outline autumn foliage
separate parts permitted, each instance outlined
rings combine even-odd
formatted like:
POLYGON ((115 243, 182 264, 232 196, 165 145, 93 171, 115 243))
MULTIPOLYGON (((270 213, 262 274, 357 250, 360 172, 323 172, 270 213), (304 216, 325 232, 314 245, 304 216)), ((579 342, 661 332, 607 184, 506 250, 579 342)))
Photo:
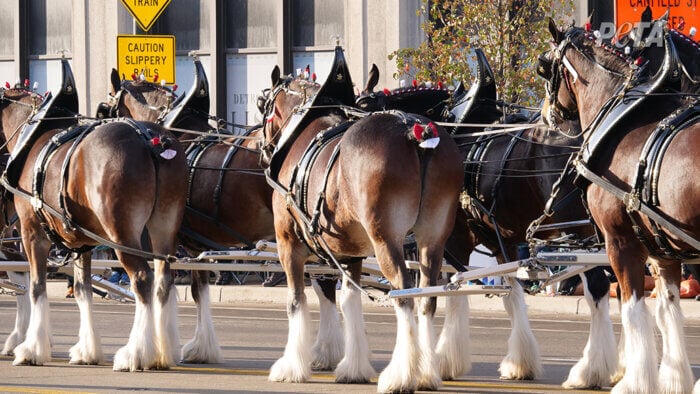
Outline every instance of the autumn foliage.
POLYGON ((572 0, 552 0, 548 1, 530 0, 425 0, 417 13, 425 19, 421 26, 427 37, 419 47, 402 49, 390 54, 389 59, 396 59, 397 71, 393 76, 397 79, 428 81, 468 81, 472 79, 469 63, 473 60, 473 49, 481 48, 490 62, 497 79, 499 96, 506 101, 529 105, 538 105, 544 94, 544 82, 536 76, 535 67, 537 56, 548 48, 548 41, 552 39, 547 29, 547 21, 550 16, 556 21, 571 23, 572 0))

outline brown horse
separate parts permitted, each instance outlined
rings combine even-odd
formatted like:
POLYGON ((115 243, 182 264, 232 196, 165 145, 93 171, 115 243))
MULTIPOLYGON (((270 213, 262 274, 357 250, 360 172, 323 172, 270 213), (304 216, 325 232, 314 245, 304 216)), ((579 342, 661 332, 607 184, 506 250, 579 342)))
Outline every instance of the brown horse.
MULTIPOLYGON (((186 210, 179 238, 190 252, 198 253, 207 250, 222 250, 231 247, 252 247, 255 240, 274 239, 274 226, 272 212, 272 192, 263 175, 258 145, 262 138, 260 128, 252 128, 243 139, 233 136, 223 139, 210 136, 194 136, 186 130, 204 132, 215 131, 209 124, 209 89, 206 75, 200 62, 195 59, 195 76, 193 86, 185 95, 179 97, 169 88, 146 81, 121 81, 115 69, 111 76, 111 103, 100 104, 97 114, 106 117, 122 115, 138 120, 163 122, 176 129, 175 133, 183 144, 187 144, 186 152, 189 159, 190 177, 186 210)), ((313 367, 319 369, 333 369, 341 359, 344 346, 335 296, 336 279, 311 279, 320 302, 321 323, 313 350, 313 367)), ((210 310, 208 273, 204 271, 193 271, 192 294, 198 309, 195 335, 182 349, 182 361, 193 363, 220 363, 222 358, 210 310)))
MULTIPOLYGON (((277 67, 272 72, 272 90, 266 100, 264 133, 267 145, 263 149, 270 166, 265 172, 276 191, 273 195, 273 207, 279 254, 289 283, 288 317, 290 325, 287 345, 283 356, 272 366, 269 380, 300 382, 308 379, 310 372, 309 314, 303 283, 304 263, 314 250, 329 261, 341 261, 347 264, 348 276, 344 276, 340 305, 345 317, 345 356, 336 369, 336 382, 361 382, 369 380, 375 372, 369 362, 369 352, 360 306, 359 291, 352 282, 360 282, 362 257, 375 254, 384 275, 394 288, 405 289, 413 286, 403 258, 403 240, 411 230, 415 234, 421 261, 421 285, 437 283, 444 245, 452 228, 461 179, 461 166, 456 146, 445 131, 421 117, 387 113, 372 114, 357 121, 350 121, 341 108, 354 105, 354 94, 341 49, 337 46, 335 60, 328 80, 323 87, 307 81, 281 77, 277 67)), ((391 362, 379 377, 378 392, 414 391, 417 387, 435 390, 441 382, 434 356, 434 334, 432 328, 435 298, 420 302, 418 328, 413 316, 413 299, 396 300, 397 340, 391 362)))
POLYGON ((587 140, 576 162, 576 169, 583 178, 591 214, 603 234, 609 259, 620 283, 626 372, 612 391, 624 393, 690 392, 693 388, 693 377, 685 347, 682 312, 679 303, 679 286, 682 261, 697 255, 700 245, 700 222, 697 214, 700 210, 700 194, 696 180, 699 169, 695 160, 700 146, 700 133, 698 99, 678 93, 680 70, 676 49, 669 34, 664 34, 665 57, 658 73, 649 78, 643 62, 628 57, 596 39, 590 32, 574 27, 561 31, 550 21, 554 49, 543 55, 552 66, 545 76, 548 80, 547 120, 556 122, 562 112, 577 113, 587 140), (655 276, 658 291, 656 320, 663 340, 661 363, 659 367, 650 314, 644 301, 644 265, 648 258, 655 276))
POLYGON ((167 368, 175 363, 179 344, 175 295, 167 261, 175 250, 175 234, 183 216, 186 167, 184 155, 177 141, 157 124, 120 121, 82 125, 76 124, 75 84, 68 63, 64 61, 64 84, 58 95, 37 110, 40 116, 34 115, 40 101, 37 95, 22 89, 4 90, 0 104, 3 137, 13 153, 15 167, 9 166, 3 177, 3 185, 14 193, 14 203, 20 220, 22 241, 30 264, 31 317, 24 342, 14 348, 15 364, 41 365, 51 359, 49 311, 46 290, 46 261, 52 241, 80 254, 80 263, 76 264, 75 295, 81 314, 79 341, 70 351, 70 362, 76 364, 95 364, 104 361, 92 313, 92 295, 90 279, 91 247, 103 243, 113 246, 120 261, 129 275, 136 298, 136 313, 128 343, 115 354, 113 369, 132 371, 147 368, 167 368), (144 231, 148 232, 150 244, 142 247, 141 241, 144 231), (155 259, 155 275, 148 265, 145 258, 155 259), (16 136, 19 132, 33 129, 34 134, 16 136))
MULTIPOLYGON (((568 242, 587 240, 593 233, 593 226, 578 224, 588 218, 581 200, 581 193, 573 186, 572 177, 558 178, 571 155, 579 149, 582 142, 577 123, 569 121, 563 132, 541 127, 529 127, 524 118, 504 117, 504 104, 497 101, 494 76, 483 53, 477 49, 476 77, 468 91, 457 88, 452 98, 445 90, 421 87, 371 93, 377 78, 370 77, 362 96, 357 100, 361 108, 425 111, 439 112, 445 121, 470 124, 488 124, 504 120, 523 127, 522 131, 476 137, 470 133, 485 131, 483 127, 454 127, 453 136, 467 160, 465 168, 465 206, 457 212, 456 223, 445 249, 445 259, 461 271, 469 262, 469 258, 478 243, 486 245, 500 263, 517 260, 517 246, 526 240, 530 224, 541 216, 546 206, 549 211, 545 224, 564 223, 559 228, 535 233, 538 239, 547 240, 561 237, 561 230, 573 236, 568 242), (559 191, 551 204, 547 206, 555 182, 559 191), (449 115, 441 112, 449 104, 449 115)), ((585 298, 591 310, 591 332, 583 356, 571 370, 563 386, 569 388, 608 386, 616 371, 617 357, 609 312, 608 283, 601 267, 585 272, 585 298)), ((510 277, 505 279, 514 290, 502 300, 510 318, 512 330, 508 345, 508 352, 499 367, 502 379, 534 379, 542 373, 539 349, 529 324, 522 286, 510 277)), ((458 311, 447 316, 442 335, 443 339, 459 336, 460 340, 451 347, 442 339, 436 351, 440 359, 442 379, 453 379, 468 372, 471 364, 468 319, 468 298, 451 296, 446 299, 447 307, 458 311)))
MULTIPOLYGON (((157 122, 176 129, 174 133, 186 147, 189 170, 185 215, 178 236, 182 245, 191 253, 197 253, 207 250, 223 250, 232 247, 254 247, 254 242, 261 239, 274 239, 274 231, 271 202, 273 190, 267 185, 260 163, 259 140, 254 137, 261 134, 257 128, 246 134, 246 140, 232 136, 223 140, 209 136, 198 136, 182 130, 205 132, 216 131, 209 124, 209 85, 201 63, 195 60, 195 78, 192 89, 179 98, 170 88, 141 80, 121 81, 115 69, 111 75, 111 103, 100 107, 102 113, 114 116, 126 116, 136 120, 157 122)), ((209 272, 194 270, 192 288, 193 297, 198 309, 195 336, 183 346, 181 361, 193 363, 221 363, 222 359, 210 311, 209 288, 209 272)))

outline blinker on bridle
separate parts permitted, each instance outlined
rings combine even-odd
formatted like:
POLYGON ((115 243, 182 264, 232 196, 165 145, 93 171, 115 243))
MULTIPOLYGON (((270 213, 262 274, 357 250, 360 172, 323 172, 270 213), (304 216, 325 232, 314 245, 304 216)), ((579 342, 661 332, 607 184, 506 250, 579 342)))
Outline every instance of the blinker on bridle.
POLYGON ((306 104, 309 98, 304 80, 300 80, 301 93, 290 89, 290 85, 295 80, 290 75, 271 89, 264 89, 261 96, 258 97, 258 108, 264 107, 264 111, 261 111, 263 115, 263 134, 265 138, 260 149, 268 162, 276 148, 275 139, 284 129, 286 124, 292 117, 288 116, 284 124, 282 124, 274 134, 268 136, 269 133, 267 129, 268 125, 274 120, 275 110, 275 102, 279 94, 283 92, 286 94, 300 96, 302 97, 302 102, 291 111, 294 112, 300 107, 306 104))
POLYGON ((121 107, 123 100, 123 92, 125 91, 131 95, 139 104, 148 109, 160 113, 156 121, 157 122, 162 122, 167 114, 172 109, 172 105, 177 97, 177 94, 171 90, 156 84, 149 83, 150 86, 157 90, 165 91, 168 98, 168 103, 159 107, 152 106, 145 101, 139 98, 141 94, 136 94, 130 89, 131 85, 131 81, 123 81, 120 89, 114 96, 110 95, 108 96, 109 114, 110 117, 120 117, 119 108, 121 107))

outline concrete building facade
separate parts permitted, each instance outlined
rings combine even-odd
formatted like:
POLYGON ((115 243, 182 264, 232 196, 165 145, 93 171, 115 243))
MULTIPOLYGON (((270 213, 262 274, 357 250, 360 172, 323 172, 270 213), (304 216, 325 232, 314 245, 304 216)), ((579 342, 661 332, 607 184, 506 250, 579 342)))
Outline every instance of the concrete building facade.
MULTIPOLYGON (((420 29, 422 19, 416 13, 422 0, 172 0, 148 32, 143 33, 120 0, 0 0, 0 77, 11 83, 27 78, 39 84, 38 91, 56 90, 60 81, 60 60, 63 55, 70 60, 78 86, 81 114, 93 115, 98 103, 106 100, 109 87, 109 73, 117 63, 117 36, 121 34, 159 34, 174 35, 176 40, 176 82, 180 94, 191 86, 194 65, 188 54, 196 52, 205 67, 210 85, 212 100, 211 113, 234 123, 250 124, 260 119, 254 102, 261 90, 269 86, 269 75, 274 65, 280 65, 285 73, 292 73, 309 65, 322 82, 328 72, 336 40, 344 47, 355 85, 359 88, 363 86, 372 62, 379 66, 381 75, 379 86, 393 88, 399 85, 392 77, 396 65, 387 58, 388 54, 400 48, 416 46, 424 39, 420 29)), ((577 0, 574 14, 576 21, 584 20, 592 6, 610 2, 602 0, 577 0)))

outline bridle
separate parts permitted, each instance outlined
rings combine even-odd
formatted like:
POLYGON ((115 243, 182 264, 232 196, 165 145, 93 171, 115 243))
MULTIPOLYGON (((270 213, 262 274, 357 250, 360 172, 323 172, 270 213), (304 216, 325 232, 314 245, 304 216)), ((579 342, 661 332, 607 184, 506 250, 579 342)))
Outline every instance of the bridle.
POLYGON ((16 87, 11 89, 0 88, 0 102, 6 102, 30 108, 30 110, 25 121, 19 123, 15 130, 11 134, 10 136, 5 139, 5 142, 0 145, 0 150, 6 148, 13 139, 17 136, 24 126, 28 124, 36 113, 39 106, 45 99, 45 97, 35 92, 16 87), (33 99, 31 104, 23 102, 19 100, 7 97, 6 92, 11 90, 28 94, 33 99))
POLYGON ((563 40, 554 48, 539 57, 537 71, 539 75, 546 79, 545 87, 547 99, 550 109, 545 115, 549 125, 558 131, 562 132, 558 125, 565 121, 572 121, 579 120, 578 103, 572 84, 576 82, 579 77, 578 73, 564 53, 570 48, 574 50, 585 59, 604 72, 619 78, 624 78, 626 81, 623 87, 623 91, 631 84, 637 81, 639 67, 635 60, 607 45, 603 45, 595 36, 580 28, 570 27, 567 31, 563 40), (623 60, 629 65, 632 72, 628 74, 616 71, 605 66, 589 55, 574 39, 582 36, 596 43, 623 60), (559 101, 559 91, 563 80, 566 92, 575 108, 570 110, 559 101))
POLYGON ((128 115, 126 114, 121 114, 120 109, 123 104, 124 97, 123 93, 126 92, 144 107, 149 110, 158 112, 156 123, 162 123, 166 115, 171 111, 173 103, 175 102, 178 97, 176 93, 169 89, 156 84, 149 84, 153 89, 163 91, 168 99, 167 104, 158 107, 148 104, 145 100, 141 99, 142 93, 136 93, 131 89, 132 85, 131 81, 123 81, 120 90, 113 95, 108 96, 109 117, 114 118, 128 115))
POLYGON ((260 149, 263 161, 269 163, 274 153, 277 149, 277 141, 292 117, 288 116, 280 126, 274 132, 267 129, 273 127, 273 123, 275 116, 275 105, 278 95, 283 92, 286 94, 299 96, 302 98, 301 103, 294 107, 290 113, 294 113, 308 102, 310 98, 306 90, 305 80, 301 80, 301 92, 290 89, 290 85, 295 80, 290 76, 283 79, 271 89, 267 89, 263 90, 262 94, 258 99, 258 107, 261 111, 263 115, 263 139, 260 143, 260 149))

